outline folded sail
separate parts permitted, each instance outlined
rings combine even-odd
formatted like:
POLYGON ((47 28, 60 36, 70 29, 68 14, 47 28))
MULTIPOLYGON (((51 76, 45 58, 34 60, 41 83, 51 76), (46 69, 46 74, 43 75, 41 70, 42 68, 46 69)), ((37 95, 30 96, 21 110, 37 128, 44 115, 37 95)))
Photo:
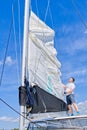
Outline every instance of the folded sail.
POLYGON ((29 30, 29 38, 28 55, 28 66, 27 64, 28 72, 28 78, 29 82, 31 85, 34 84, 38 85, 40 88, 41 89, 50 94, 62 100, 63 100, 64 96, 64 90, 63 85, 60 78, 61 74, 60 69, 61 65, 57 58, 56 59, 57 52, 55 48, 54 47, 54 35, 55 35, 54 31, 43 22, 32 12, 31 11, 29 30))

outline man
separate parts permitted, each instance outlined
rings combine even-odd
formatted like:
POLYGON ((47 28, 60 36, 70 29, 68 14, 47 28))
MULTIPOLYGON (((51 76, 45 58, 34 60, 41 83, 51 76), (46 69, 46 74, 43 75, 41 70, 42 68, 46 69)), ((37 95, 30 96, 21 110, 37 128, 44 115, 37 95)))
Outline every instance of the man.
POLYGON ((72 117, 73 115, 73 111, 72 106, 73 106, 77 113, 78 116, 80 114, 78 108, 77 104, 75 102, 74 92, 75 86, 74 82, 75 80, 72 76, 69 80, 69 82, 70 83, 66 84, 65 89, 66 99, 69 111, 69 115, 70 113, 72 117))

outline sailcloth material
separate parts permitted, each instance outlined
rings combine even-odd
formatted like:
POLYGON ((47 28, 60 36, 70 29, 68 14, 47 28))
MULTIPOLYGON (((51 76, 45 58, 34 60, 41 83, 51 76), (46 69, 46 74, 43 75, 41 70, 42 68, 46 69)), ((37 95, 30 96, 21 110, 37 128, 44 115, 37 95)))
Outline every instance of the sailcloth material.
POLYGON ((61 65, 57 58, 56 59, 57 52, 55 48, 54 47, 54 35, 55 35, 54 31, 43 22, 32 12, 31 12, 29 33, 29 45, 28 63, 29 81, 30 83, 34 83, 38 84, 41 88, 50 93, 61 99, 63 99, 63 85, 62 85, 60 77, 61 75, 60 69, 61 65))
POLYGON ((32 94, 34 101, 34 106, 32 110, 33 113, 42 112, 60 111, 66 109, 66 105, 63 100, 64 96, 64 90, 63 85, 60 78, 61 74, 60 69, 61 65, 57 58, 56 59, 57 53, 57 52, 55 48, 54 47, 54 35, 55 35, 54 31, 43 22, 32 12, 31 13, 29 24, 29 43, 27 49, 27 60, 27 79, 29 82, 30 86, 36 86, 32 92, 32 94), (51 106, 51 103, 49 107, 49 105, 47 105, 52 102, 51 101, 53 102, 51 106))

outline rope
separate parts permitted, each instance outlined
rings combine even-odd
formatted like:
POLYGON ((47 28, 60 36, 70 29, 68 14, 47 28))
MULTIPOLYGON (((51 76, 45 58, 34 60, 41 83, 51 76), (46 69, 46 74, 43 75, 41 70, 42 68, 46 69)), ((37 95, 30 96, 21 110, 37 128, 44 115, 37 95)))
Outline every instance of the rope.
POLYGON ((71 2, 76 12, 80 19, 80 20, 86 29, 87 29, 87 26, 80 13, 76 6, 75 2, 72 0, 71 1, 71 2))

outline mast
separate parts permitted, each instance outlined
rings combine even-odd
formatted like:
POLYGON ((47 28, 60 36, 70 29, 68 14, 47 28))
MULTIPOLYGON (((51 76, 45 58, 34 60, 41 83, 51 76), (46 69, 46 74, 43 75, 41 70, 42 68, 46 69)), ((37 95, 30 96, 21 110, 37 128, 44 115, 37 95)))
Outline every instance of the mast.
MULTIPOLYGON (((24 20, 24 30, 23 43, 23 50, 22 63, 22 83, 21 81, 22 85, 23 87, 24 85, 25 74, 26 60, 26 50, 28 49, 26 49, 28 42, 28 37, 29 23, 29 14, 30 0, 25 0, 25 7, 24 20)), ((24 116, 20 116, 20 124, 19 128, 20 130, 24 130, 25 117, 24 119, 25 113, 24 115, 25 111, 25 106, 22 106, 21 104, 20 109, 20 114, 24 116)))

